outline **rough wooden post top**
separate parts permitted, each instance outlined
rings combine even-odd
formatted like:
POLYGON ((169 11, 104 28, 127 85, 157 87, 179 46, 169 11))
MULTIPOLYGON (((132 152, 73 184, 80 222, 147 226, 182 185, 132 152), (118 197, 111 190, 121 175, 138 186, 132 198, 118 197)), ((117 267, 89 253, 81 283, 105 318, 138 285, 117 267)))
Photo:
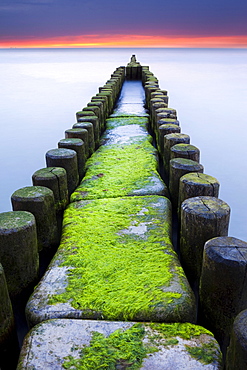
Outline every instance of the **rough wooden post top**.
POLYGON ((49 157, 53 159, 58 158, 62 158, 60 157, 67 158, 72 158, 76 156, 76 152, 74 150, 62 148, 57 148, 59 149, 52 149, 50 150, 46 153, 46 157, 49 157))
POLYGON ((64 168, 60 167, 45 167, 47 168, 43 168, 36 171, 35 172, 32 177, 35 178, 44 179, 55 178, 63 176, 66 176, 66 171, 64 168))
POLYGON ((7 235, 14 232, 18 232, 19 230, 23 230, 35 224, 35 217, 30 212, 22 211, 8 211, 10 212, 6 212, 0 213, 0 235, 7 235))
POLYGON ((186 199, 182 204, 181 207, 184 212, 196 215, 203 218, 215 218, 219 217, 224 214, 229 214, 230 212, 230 208, 227 203, 217 198, 208 196, 198 196, 200 197, 195 197, 186 199))
POLYGON ((26 199, 36 201, 43 201, 47 196, 51 196, 53 199, 53 192, 49 188, 42 186, 26 186, 28 187, 24 187, 17 190, 12 194, 11 199, 15 200, 19 199, 18 200, 26 199))
POLYGON ((166 140, 164 141, 170 141, 168 140, 175 141, 177 144, 177 141, 178 139, 180 143, 180 140, 184 142, 189 144, 190 140, 190 139, 189 135, 180 133, 171 133, 166 135, 165 135, 164 139, 166 140))
POLYGON ((193 171, 199 171, 199 170, 203 171, 203 166, 197 162, 189 159, 183 158, 173 158, 175 159, 171 159, 170 162, 171 167, 175 168, 176 169, 183 169, 186 167, 188 170, 193 171))
POLYGON ((179 144, 175 144, 171 149, 173 151, 193 152, 198 152, 199 150, 198 148, 193 145, 185 143, 177 143, 179 144))
POLYGON ((209 253, 214 255, 214 260, 218 259, 220 261, 230 264, 234 264, 237 262, 241 264, 246 265, 247 261, 247 242, 241 240, 234 237, 222 236, 224 237, 218 237, 211 239, 205 243, 204 249, 206 254, 210 254, 209 253))
POLYGON ((199 184, 212 186, 212 184, 218 184, 219 187, 219 183, 217 179, 216 178, 206 174, 202 173, 189 173, 184 175, 180 178, 180 182, 183 182, 187 184, 199 184))

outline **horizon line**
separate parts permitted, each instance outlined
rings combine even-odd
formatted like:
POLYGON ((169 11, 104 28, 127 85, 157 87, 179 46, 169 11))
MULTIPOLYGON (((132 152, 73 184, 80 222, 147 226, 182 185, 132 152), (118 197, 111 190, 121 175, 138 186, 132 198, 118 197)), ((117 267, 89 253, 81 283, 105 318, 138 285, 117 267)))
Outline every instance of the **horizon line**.
POLYGON ((179 36, 170 36, 166 37, 157 35, 122 35, 95 34, 91 35, 64 36, 56 37, 51 37, 31 39, 23 39, 19 40, 13 39, 12 40, 6 39, 0 41, 0 48, 4 49, 17 48, 100 48, 181 48, 247 48, 247 35, 233 36, 189 36, 185 35, 179 36))

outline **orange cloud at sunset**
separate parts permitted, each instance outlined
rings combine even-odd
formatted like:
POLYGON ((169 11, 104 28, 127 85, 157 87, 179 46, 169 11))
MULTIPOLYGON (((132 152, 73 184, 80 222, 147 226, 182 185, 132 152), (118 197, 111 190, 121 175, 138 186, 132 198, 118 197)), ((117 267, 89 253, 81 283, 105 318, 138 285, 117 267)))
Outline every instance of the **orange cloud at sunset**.
POLYGON ((79 48, 81 47, 92 48, 139 47, 149 47, 192 48, 247 48, 247 35, 235 36, 171 36, 167 37, 163 36, 141 35, 99 35, 68 36, 48 38, 29 38, 18 40, 11 39, 0 40, 0 48, 79 48))

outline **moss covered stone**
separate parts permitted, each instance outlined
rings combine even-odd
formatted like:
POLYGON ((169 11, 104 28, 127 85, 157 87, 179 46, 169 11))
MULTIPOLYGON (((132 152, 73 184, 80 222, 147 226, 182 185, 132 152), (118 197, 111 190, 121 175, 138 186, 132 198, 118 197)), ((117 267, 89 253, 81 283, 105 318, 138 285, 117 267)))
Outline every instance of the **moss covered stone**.
POLYGON ((171 224, 170 203, 168 199, 157 196, 148 197, 132 197, 103 199, 77 202, 70 205, 65 213, 62 241, 54 260, 29 302, 27 310, 28 319, 31 325, 48 318, 57 317, 78 317, 99 319, 124 320, 135 319, 139 320, 168 321, 193 321, 195 312, 194 298, 178 260, 171 243, 171 224))
MULTIPOLYGON (((157 171, 157 152, 150 142, 151 138, 143 127, 138 124, 133 119, 132 124, 124 125, 119 125, 119 120, 115 119, 111 121, 111 128, 116 122, 116 127, 107 130, 102 139, 103 144, 93 155, 87 162, 87 169, 86 174, 83 180, 71 197, 72 202, 84 199, 109 198, 130 195, 149 195, 154 194, 163 195, 167 195, 167 189, 160 177, 157 171)), ((129 119, 122 119, 121 122, 129 122, 129 119)))
POLYGON ((170 370, 193 369, 221 370, 221 357, 219 346, 213 337, 212 333, 201 327, 187 323, 156 324, 110 321, 58 319, 60 320, 49 320, 38 325, 30 331, 24 342, 19 361, 18 370, 34 368, 41 363, 47 370, 58 369, 102 370, 115 369, 141 369, 145 370, 156 369, 170 370))

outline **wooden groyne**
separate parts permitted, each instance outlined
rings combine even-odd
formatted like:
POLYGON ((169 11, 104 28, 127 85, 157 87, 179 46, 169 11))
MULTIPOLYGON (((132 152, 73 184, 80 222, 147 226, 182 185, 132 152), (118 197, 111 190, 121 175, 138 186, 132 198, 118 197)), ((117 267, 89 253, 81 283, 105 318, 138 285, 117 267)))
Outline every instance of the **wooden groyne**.
POLYGON ((230 207, 220 198, 218 180, 204 172, 199 149, 190 143, 190 137, 182 132, 175 108, 169 108, 167 91, 160 88, 156 77, 133 56, 127 66, 117 68, 106 83, 84 108, 76 113, 76 123, 65 132, 65 139, 59 141, 58 147, 46 152, 47 167, 36 171, 32 177, 33 185, 17 190, 12 196, 13 211, 0 214, 0 366, 2 370, 16 368, 18 354, 16 328, 14 318, 17 302, 29 298, 26 307, 26 317, 29 328, 19 356, 18 369, 195 369, 221 369, 223 365, 228 369, 247 369, 247 339, 245 334, 247 305, 246 288, 246 242, 228 236, 230 207), (54 256, 40 281, 39 264, 54 256))

